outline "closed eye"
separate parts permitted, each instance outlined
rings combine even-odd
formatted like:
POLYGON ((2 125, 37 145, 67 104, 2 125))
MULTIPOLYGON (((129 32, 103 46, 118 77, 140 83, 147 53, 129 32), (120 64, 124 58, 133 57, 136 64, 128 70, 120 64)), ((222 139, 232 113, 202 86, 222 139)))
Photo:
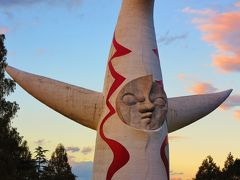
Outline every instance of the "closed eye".
POLYGON ((154 105, 157 106, 161 107, 161 108, 165 107, 166 103, 165 99, 164 99, 160 97, 156 98, 155 98, 153 102, 154 105))
POLYGON ((138 102, 136 97, 134 97, 136 96, 130 93, 126 93, 128 94, 124 94, 122 98, 123 103, 129 106, 130 106, 134 105, 138 102))

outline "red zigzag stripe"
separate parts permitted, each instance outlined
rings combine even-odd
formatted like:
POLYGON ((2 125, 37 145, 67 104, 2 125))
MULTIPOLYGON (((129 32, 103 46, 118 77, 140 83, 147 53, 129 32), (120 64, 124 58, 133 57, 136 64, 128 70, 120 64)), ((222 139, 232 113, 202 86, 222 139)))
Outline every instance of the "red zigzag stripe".
POLYGON ((108 63, 108 66, 111 74, 115 80, 111 86, 109 91, 107 95, 106 104, 109 109, 109 113, 104 117, 100 126, 100 135, 105 142, 106 142, 113 152, 113 160, 109 168, 107 173, 106 180, 111 180, 114 174, 128 162, 130 157, 129 153, 125 147, 123 145, 116 141, 112 139, 106 137, 103 130, 103 127, 106 122, 116 111, 112 105, 111 104, 109 100, 118 87, 124 82, 126 78, 120 75, 114 68, 112 62, 113 59, 118 57, 123 56, 131 52, 130 50, 124 47, 117 42, 114 33, 113 44, 114 46, 116 51, 110 59, 108 63))
POLYGON ((152 49, 156 56, 159 58, 159 56, 158 49, 156 48, 154 49, 152 49))
POLYGON ((165 168, 168 180, 169 180, 169 164, 168 160, 166 156, 165 148, 167 147, 168 143, 168 136, 166 136, 161 147, 161 157, 163 161, 165 168))

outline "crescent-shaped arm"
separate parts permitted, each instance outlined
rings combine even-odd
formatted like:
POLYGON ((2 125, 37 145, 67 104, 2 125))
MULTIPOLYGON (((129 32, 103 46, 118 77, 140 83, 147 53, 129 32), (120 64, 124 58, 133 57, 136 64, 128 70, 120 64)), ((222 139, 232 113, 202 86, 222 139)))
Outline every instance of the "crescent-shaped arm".
POLYGON ((30 94, 37 99, 51 108, 65 116, 73 120, 78 123, 90 128, 96 130, 99 119, 101 115, 103 104, 103 97, 102 93, 100 93, 82 88, 48 78, 28 73, 14 68, 7 65, 6 70, 11 77, 24 89, 30 94))
POLYGON ((168 127, 168 132, 170 133, 177 130, 182 128, 196 121, 205 116, 211 112, 215 109, 221 104, 225 101, 232 91, 232 89, 225 91, 216 93, 199 95, 187 96, 173 98, 169 98, 168 101, 169 106, 167 115, 168 127))

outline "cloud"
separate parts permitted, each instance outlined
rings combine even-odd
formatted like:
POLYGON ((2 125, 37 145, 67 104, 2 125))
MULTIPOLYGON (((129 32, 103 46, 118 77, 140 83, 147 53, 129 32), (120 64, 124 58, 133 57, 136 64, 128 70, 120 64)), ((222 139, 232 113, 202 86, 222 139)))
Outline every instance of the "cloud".
MULTIPOLYGON (((213 60, 212 65, 217 68, 224 72, 240 72, 240 30, 239 32, 240 26, 240 9, 235 10, 232 8, 225 12, 217 12, 213 10, 207 9, 209 10, 197 10, 189 8, 185 8, 182 12, 193 14, 198 17, 193 18, 193 22, 197 25, 198 29, 203 32, 203 40, 211 44, 215 47, 217 51, 213 55, 213 60)), ((232 6, 233 7, 239 6, 239 2, 232 6)))
POLYGON ((9 32, 11 30, 9 28, 5 27, 0 27, 0 34, 5 34, 9 32))
POLYGON ((162 45, 168 45, 178 40, 186 39, 188 35, 189 34, 185 33, 178 35, 170 35, 169 30, 166 34, 158 39, 158 43, 162 45))
POLYGON ((218 89, 216 88, 212 85, 209 83, 203 82, 199 82, 201 83, 197 83, 193 85, 193 86, 188 89, 188 91, 195 94, 199 94, 210 93, 214 92, 218 89))
MULTIPOLYGON (((232 108, 239 107, 240 105, 240 95, 234 95, 230 96, 220 107, 224 110, 227 110, 232 108)), ((240 110, 235 110, 234 113, 234 118, 238 120, 240 120, 240 110)))
POLYGON ((240 72, 240 52, 239 54, 229 55, 215 55, 213 61, 213 65, 221 69, 225 72, 232 72, 230 71, 240 72))
POLYGON ((80 150, 80 148, 78 147, 66 147, 66 151, 71 152, 79 152, 80 150))
POLYGON ((33 142, 38 146, 42 146, 48 143, 50 143, 50 141, 46 141, 45 139, 41 139, 33 142))
POLYGON ((234 116, 237 120, 240 120, 240 110, 236 110, 238 111, 235 111, 234 116))
POLYGON ((74 155, 68 155, 70 154, 67 155, 69 164, 72 165, 76 163, 77 163, 76 158, 74 155))
POLYGON ((77 176, 77 180, 81 180, 92 179, 92 175, 93 163, 92 161, 87 161, 89 162, 80 162, 72 164, 72 172, 75 173, 73 174, 77 176))
POLYGON ((86 155, 92 152, 93 152, 93 148, 91 147, 83 147, 81 151, 82 154, 86 155))
POLYGON ((236 107, 240 106, 240 95, 233 95, 229 97, 221 106, 223 109, 227 109, 236 107))
POLYGON ((180 80, 182 80, 186 79, 186 74, 182 73, 180 73, 177 75, 180 80))
POLYGON ((178 172, 170 171, 170 176, 171 176, 170 180, 181 180, 183 179, 179 176, 181 176, 185 174, 181 172, 178 172))
POLYGON ((240 7, 240 2, 236 2, 235 5, 236 7, 240 7))
POLYGON ((170 180, 182 180, 182 178, 180 177, 171 177, 170 180))
POLYGON ((23 7, 30 6, 38 4, 45 4, 52 7, 64 6, 71 9, 75 7, 77 7, 82 4, 82 0, 49 0, 39 1, 41 0, 0 0, 1 7, 23 7))
POLYGON ((12 20, 14 17, 12 13, 8 11, 4 11, 3 13, 7 18, 8 20, 12 20))
POLYGON ((216 14, 217 12, 213 10, 209 9, 205 9, 201 10, 194 9, 190 7, 187 7, 182 10, 184 13, 199 15, 205 15, 210 16, 211 14, 211 16, 216 14))

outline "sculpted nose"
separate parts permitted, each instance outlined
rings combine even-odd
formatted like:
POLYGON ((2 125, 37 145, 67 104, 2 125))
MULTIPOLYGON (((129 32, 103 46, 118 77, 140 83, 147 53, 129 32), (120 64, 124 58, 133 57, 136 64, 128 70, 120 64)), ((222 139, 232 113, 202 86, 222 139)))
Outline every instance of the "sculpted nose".
POLYGON ((140 113, 151 112, 154 110, 154 106, 153 103, 148 100, 145 101, 140 103, 139 106, 138 110, 140 113))

